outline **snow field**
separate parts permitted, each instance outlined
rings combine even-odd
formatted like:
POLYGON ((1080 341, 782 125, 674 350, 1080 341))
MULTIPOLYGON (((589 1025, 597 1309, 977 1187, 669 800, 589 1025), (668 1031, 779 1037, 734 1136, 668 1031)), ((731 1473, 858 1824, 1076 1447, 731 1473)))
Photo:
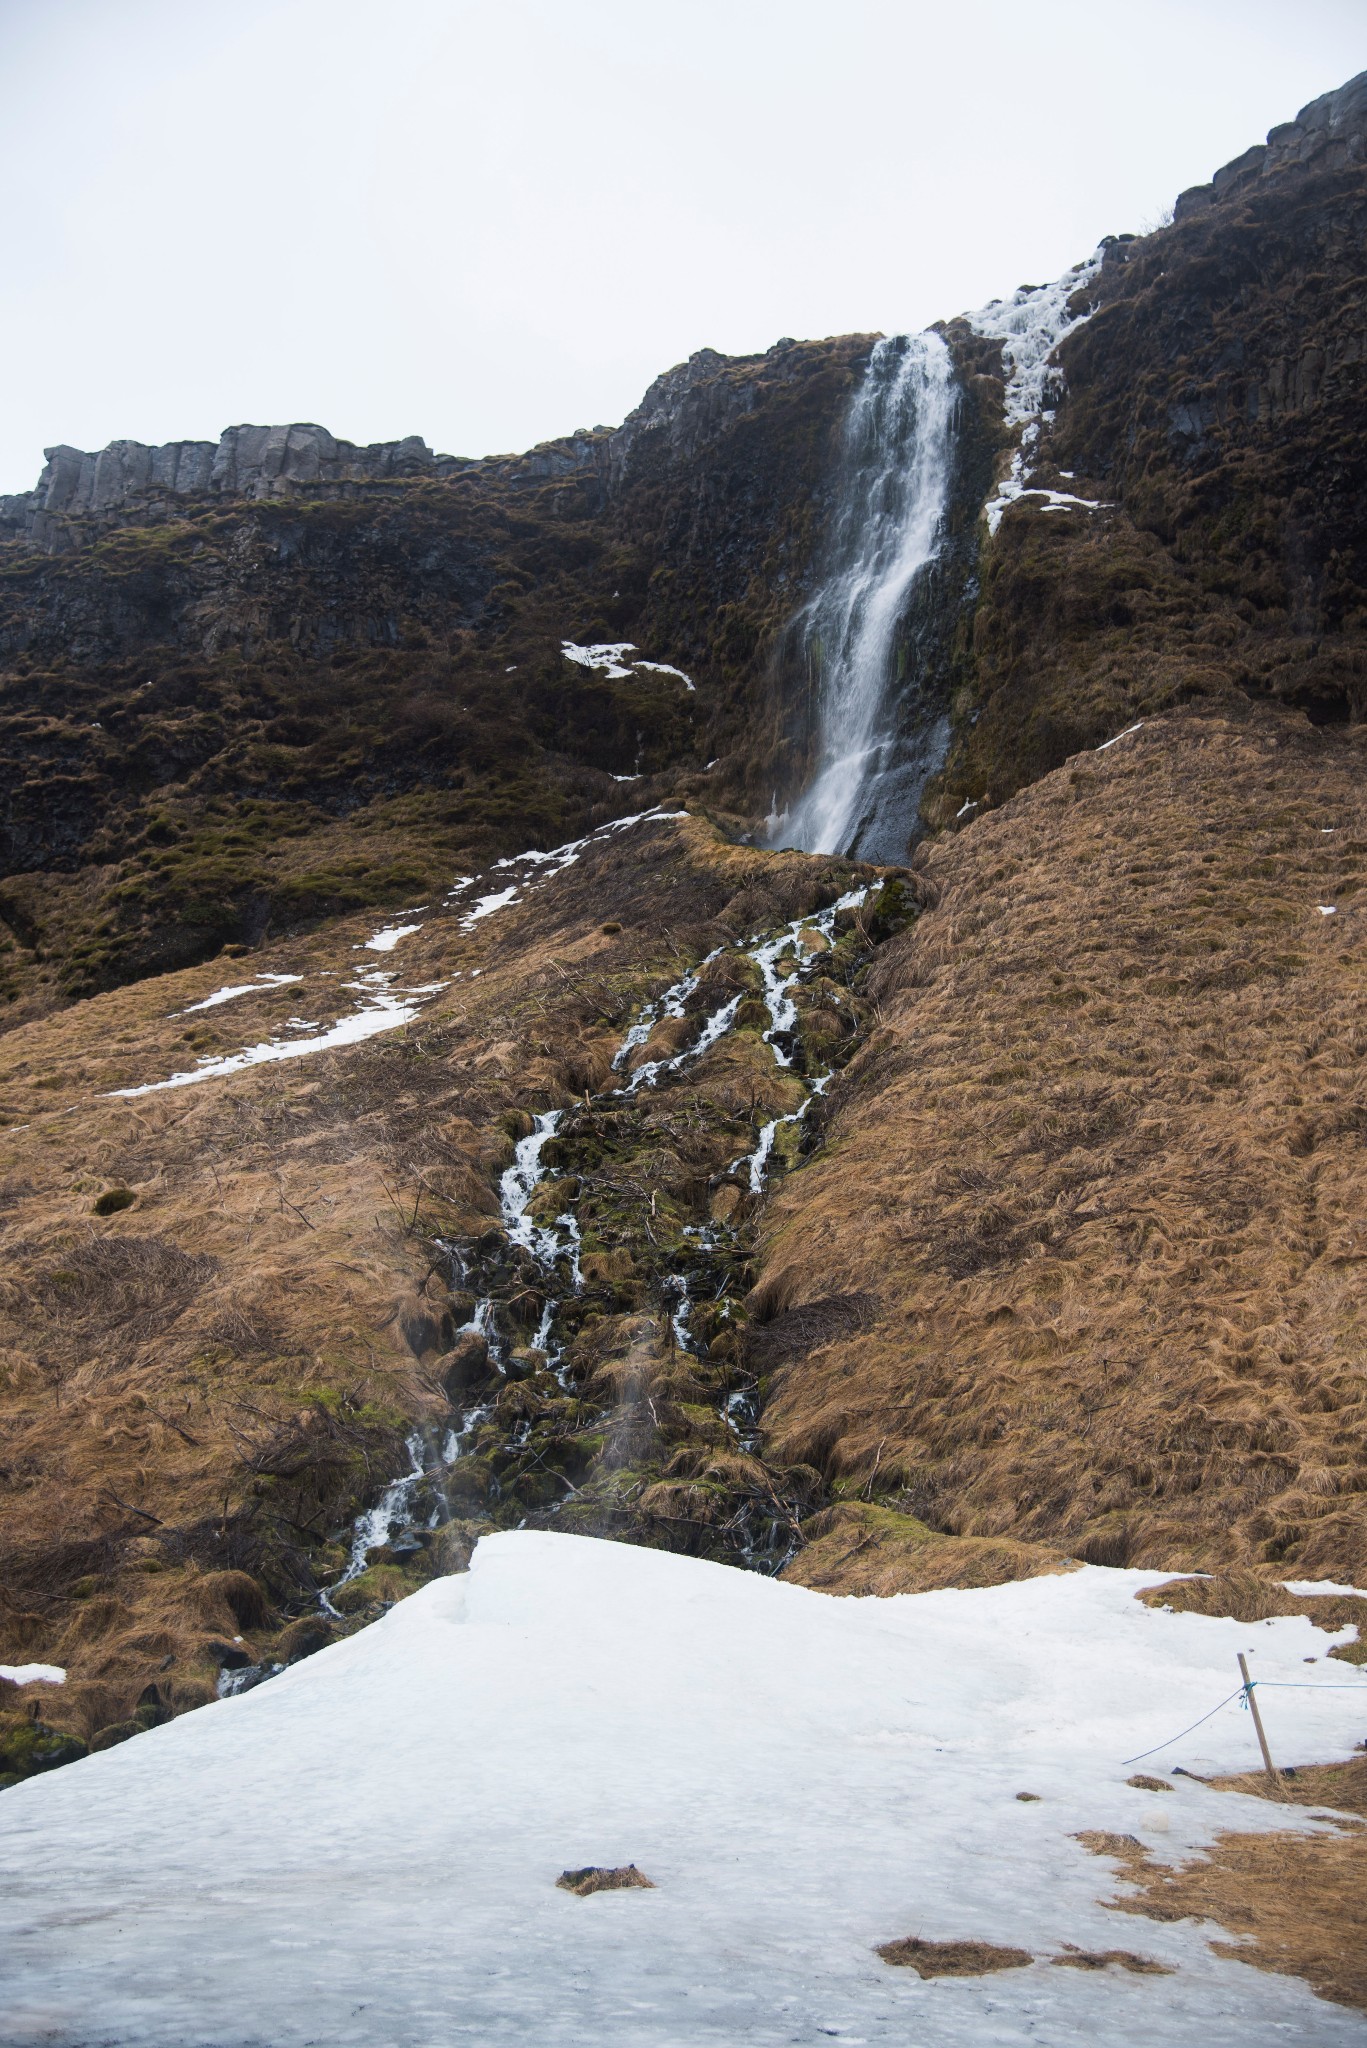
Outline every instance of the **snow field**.
MULTIPOLYGON (((9 1792, 0 1803, 0 1983, 19 2048, 286 2048, 316 2040, 358 2048, 527 2047, 863 2043, 1234 2048, 1276 2042, 1363 2043, 1367 2022, 1284 1979, 1211 1955, 1206 1927, 1116 1916, 1097 1903, 1117 1888, 1113 1869, 1069 1838, 1080 1827, 1135 1833, 1175 1858, 1225 1829, 1315 1825, 1299 1812, 1177 1781, 1167 1796, 1129 1789, 1121 1760, 1171 1736, 1231 1690, 1240 1647, 1263 1679, 1308 1680, 1331 1640, 1299 1617, 1254 1626, 1145 1609, 1132 1596, 1160 1575, 1089 1568, 989 1590, 841 1600, 699 1561, 581 1538, 519 1531, 482 1541, 469 1574, 432 1583, 373 1626, 264 1685, 9 1792), (999 1941, 1032 1950, 1035 1966, 984 1978, 926 1983, 874 1956, 874 1944, 907 1935, 999 1941), (1165 1978, 1053 1969, 1046 1959, 1064 1943, 1135 1949, 1173 1967, 1165 1978), (659 1888, 575 1898, 554 1886, 563 1868, 635 1861, 659 1888)), ((1362 1731, 1367 1677, 1321 1662, 1341 1689, 1262 1694, 1274 1754, 1304 1760, 1345 1755, 1362 1731)), ((1257 1760, 1249 1719, 1233 1706, 1146 1768, 1242 1769, 1257 1760)))

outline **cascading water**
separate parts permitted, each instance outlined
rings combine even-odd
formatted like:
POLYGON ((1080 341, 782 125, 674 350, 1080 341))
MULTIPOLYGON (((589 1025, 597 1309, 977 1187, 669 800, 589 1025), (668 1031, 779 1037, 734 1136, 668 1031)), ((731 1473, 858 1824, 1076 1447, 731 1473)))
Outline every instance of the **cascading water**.
MULTIPOLYGON (((525 1259, 523 1282, 532 1279, 544 1302, 532 1344, 569 1392, 557 1330, 560 1310, 582 1291, 579 1224, 571 1206, 552 1216, 534 1197, 559 1177, 542 1156, 568 1113, 557 1108, 537 1115, 499 1181, 500 1212, 508 1248, 525 1259)), ((754 1151, 733 1163, 755 1194, 764 1191, 779 1130, 802 1122, 833 1078, 833 1070, 796 1074, 790 1048, 799 1017, 792 993, 817 970, 842 913, 859 908, 869 892, 859 886, 822 911, 797 918, 775 935, 756 935, 736 949, 758 969, 770 1021, 763 1037, 777 1065, 801 1081, 805 1093, 798 1109, 764 1122, 754 1151)), ((488 1394, 466 1408, 459 1427, 448 1430, 438 1452, 415 1434, 408 1441, 410 1466, 352 1526, 349 1564, 334 1585, 320 1593, 320 1604, 329 1617, 340 1618, 331 1598, 365 1572, 375 1551, 439 1520, 429 1497, 465 1452, 469 1436, 486 1421, 494 1405, 488 1394)), ((660 1020, 681 1017, 720 947, 640 1012, 613 1059, 614 1083, 593 1101, 606 1106, 625 1102, 702 1059, 734 1026, 742 997, 733 995, 701 1019, 694 1042, 670 1058, 645 1062, 627 1074, 626 1065, 660 1020)), ((673 1346, 686 1355, 699 1350, 691 1331, 691 1267, 705 1272, 717 1249, 717 1226, 703 1225, 684 1232, 692 1249, 664 1284, 673 1346)), ((483 1337, 499 1384, 515 1371, 493 1294, 481 1294, 462 1333, 483 1337)), ((724 1396, 718 1412, 738 1450, 754 1453, 755 1396, 750 1389, 724 1396)), ((786 1554, 761 1513, 759 1530, 737 1538, 742 1561, 775 1570, 786 1554)), ((480 1283, 459 1245, 436 1240, 460 1284, 480 1283)), ((509 1441, 524 1444, 530 1425, 519 1421, 509 1441)))
POLYGON ((788 811, 767 821, 766 841, 816 852, 856 852, 871 858, 902 858, 914 820, 920 788, 943 754, 948 728, 942 714, 918 721, 899 717, 899 702, 916 683, 896 645, 910 595, 939 552, 949 494, 956 388, 949 351, 938 334, 888 337, 877 344, 845 424, 841 501, 830 546, 830 569, 822 586, 794 623, 808 671, 816 683, 817 743, 813 778, 788 811))

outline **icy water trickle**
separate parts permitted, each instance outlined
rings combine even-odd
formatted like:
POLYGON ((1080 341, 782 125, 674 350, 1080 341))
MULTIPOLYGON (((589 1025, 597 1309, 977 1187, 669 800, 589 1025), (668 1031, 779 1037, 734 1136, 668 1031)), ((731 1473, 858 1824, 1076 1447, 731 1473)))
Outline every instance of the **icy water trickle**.
POLYGON ((409 1499, 418 1483, 426 1476, 425 1447, 421 1433, 413 1432, 406 1441, 411 1469, 388 1486, 377 1503, 357 1518, 352 1530, 350 1559, 342 1575, 328 1588, 320 1591, 319 1604, 328 1614, 341 1619, 331 1597, 366 1571, 369 1554, 387 1543, 397 1527, 410 1527, 409 1499))
MULTIPOLYGON (((513 1159, 498 1183, 501 1219, 509 1246, 528 1255, 541 1282, 542 1308, 531 1344, 568 1388, 557 1326, 561 1310, 582 1291, 579 1224, 570 1202, 558 1213, 537 1192, 553 1188, 558 1174, 543 1156, 569 1112, 558 1108, 535 1115, 531 1130, 516 1142, 513 1159)), ((735 1162, 734 1171, 745 1169, 752 1193, 763 1193, 780 1129, 801 1122, 833 1078, 833 1069, 808 1076, 797 1073, 789 1040, 799 1022, 793 992, 820 962, 841 913, 859 907, 868 891, 854 889, 819 913, 795 919, 778 933, 756 936, 736 949, 758 969, 770 1022, 763 1035, 777 1065, 801 1081, 806 1093, 798 1109, 762 1124, 754 1151, 735 1162)), ((626 1070, 660 1021, 683 1017, 706 969, 725 949, 719 948, 639 1011, 611 1062, 616 1081, 587 1106, 613 1107, 702 1060, 733 1028, 743 997, 733 996, 706 1015, 693 1042, 677 1054, 626 1070)), ((437 1456, 416 1432, 408 1441, 410 1467, 352 1527, 350 1561, 344 1574, 320 1598, 326 1612, 337 1614, 330 1597, 365 1571, 369 1555, 412 1527, 424 1480, 434 1480, 461 1456, 466 1441, 493 1409, 488 1399, 466 1411, 459 1428, 448 1429, 437 1456)), ((689 1249, 664 1281, 670 1339, 683 1354, 702 1355, 691 1329, 695 1281, 722 1247, 726 1226, 692 1225, 684 1233, 689 1249)), ((509 1346, 499 1329, 497 1303, 475 1261, 457 1244, 440 1243, 456 1284, 476 1290, 475 1308, 462 1333, 482 1336, 500 1379, 509 1376, 509 1346)), ((736 1448, 749 1456, 758 1448, 755 1396, 745 1389, 724 1395, 717 1409, 736 1448)), ((741 1561, 773 1570, 774 1559, 743 1547, 741 1561)))

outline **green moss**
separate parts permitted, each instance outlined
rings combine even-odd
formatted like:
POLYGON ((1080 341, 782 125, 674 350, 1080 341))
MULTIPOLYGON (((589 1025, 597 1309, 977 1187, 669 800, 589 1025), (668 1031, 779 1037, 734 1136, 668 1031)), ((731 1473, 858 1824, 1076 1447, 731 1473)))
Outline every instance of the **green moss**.
POLYGON ((12 1719, 0 1721, 0 1787, 10 1786, 27 1778, 62 1766, 87 1754, 86 1745, 77 1738, 54 1730, 39 1720, 12 1719))

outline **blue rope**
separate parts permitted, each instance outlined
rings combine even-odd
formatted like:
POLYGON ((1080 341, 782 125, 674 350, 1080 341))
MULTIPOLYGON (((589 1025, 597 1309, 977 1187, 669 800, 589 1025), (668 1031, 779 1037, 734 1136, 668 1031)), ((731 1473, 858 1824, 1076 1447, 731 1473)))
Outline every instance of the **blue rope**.
POLYGON ((1211 1718, 1234 1699, 1244 1692, 1242 1683, 1235 1691, 1195 1722, 1175 1736, 1147 1751, 1121 1761, 1123 1766, 1149 1757, 1181 1740, 1211 1718))
POLYGON ((1322 1689, 1367 1691, 1367 1680, 1356 1682, 1300 1682, 1255 1680, 1250 1682, 1250 1689, 1254 1686, 1281 1689, 1322 1689))
POLYGON ((1283 1689, 1330 1690, 1351 1690, 1358 1692, 1367 1689, 1367 1682, 1271 1681, 1249 1679, 1247 1686, 1242 1684, 1215 1707, 1177 1735, 1147 1751, 1123 1760, 1121 1766, 1143 1760, 1176 1743, 1202 1725, 1235 1699, 1242 1697, 1243 1708, 1247 1710, 1249 1696, 1256 1687, 1283 1689))

